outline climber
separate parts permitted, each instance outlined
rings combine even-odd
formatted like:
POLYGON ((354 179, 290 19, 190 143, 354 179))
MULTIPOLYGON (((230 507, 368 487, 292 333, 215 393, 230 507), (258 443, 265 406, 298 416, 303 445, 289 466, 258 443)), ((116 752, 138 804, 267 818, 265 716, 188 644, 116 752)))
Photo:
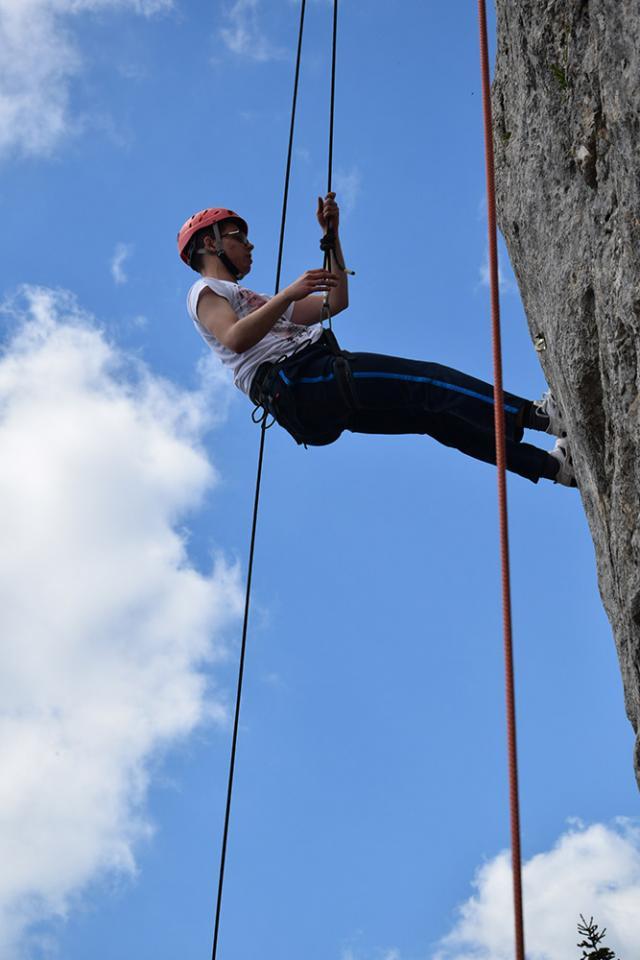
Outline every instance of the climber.
MULTIPOLYGON (((339 236, 339 208, 333 192, 318 200, 317 219, 322 230, 334 234, 328 269, 311 269, 272 297, 256 293, 239 284, 251 269, 253 248, 246 220, 227 208, 209 208, 191 216, 177 233, 180 258, 201 276, 188 291, 187 309, 199 333, 233 374, 235 385, 271 414, 300 444, 321 445, 335 441, 343 431, 377 434, 426 434, 479 460, 495 464, 493 389, 489 384, 439 364, 382 355, 341 351, 331 333, 322 326, 323 302, 327 297, 332 318, 348 306, 348 283, 339 236)), ((541 477, 566 486, 577 485, 561 412, 550 391, 537 403, 505 392, 506 468, 536 483, 541 477), (559 438, 550 453, 522 441, 524 428, 547 432, 559 438)))

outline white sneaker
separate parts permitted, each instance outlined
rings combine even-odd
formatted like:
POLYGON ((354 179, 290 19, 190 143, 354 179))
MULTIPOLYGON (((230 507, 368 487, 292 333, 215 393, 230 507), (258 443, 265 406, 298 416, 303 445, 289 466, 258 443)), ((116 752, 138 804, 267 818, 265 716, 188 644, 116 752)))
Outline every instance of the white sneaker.
POLYGON ((561 438, 566 437, 567 433, 563 415, 561 410, 551 391, 552 390, 548 390, 539 401, 534 401, 534 414, 548 418, 549 424, 545 432, 561 438))
POLYGON ((553 457, 559 464, 559 470, 553 482, 572 487, 577 487, 572 457, 570 452, 568 440, 565 438, 558 438, 554 448, 549 452, 549 456, 553 457))

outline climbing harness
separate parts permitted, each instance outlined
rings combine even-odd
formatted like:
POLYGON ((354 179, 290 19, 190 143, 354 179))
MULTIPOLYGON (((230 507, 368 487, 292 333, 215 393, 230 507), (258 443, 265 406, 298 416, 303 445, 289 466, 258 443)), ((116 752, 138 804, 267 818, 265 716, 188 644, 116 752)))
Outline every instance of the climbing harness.
POLYGON ((360 406, 357 394, 355 390, 351 368, 349 362, 349 353, 340 347, 330 324, 331 315, 327 300, 323 305, 323 325, 326 316, 330 326, 324 328, 323 337, 325 346, 333 354, 333 373, 346 407, 351 412, 358 410, 360 406))
POLYGON ((487 193, 488 225, 494 380, 494 401, 502 587, 506 704, 509 768, 512 871, 516 960, 525 960, 521 865, 520 827, 516 730, 515 693, 512 628, 506 480, 505 422, 503 396, 500 314, 493 134, 486 9, 485 0, 478 0, 479 23, 487 193))
POLYGON ((348 363, 349 354, 340 348, 332 332, 325 328, 319 339, 302 347, 299 351, 283 357, 277 362, 265 362, 258 367, 251 384, 250 396, 257 409, 273 416, 299 444, 317 446, 330 444, 335 441, 343 430, 348 428, 352 411, 358 409, 358 402, 352 384, 351 370, 348 363), (345 417, 339 427, 334 424, 328 429, 313 429, 303 425, 299 418, 296 400, 296 388, 298 381, 290 376, 290 367, 303 360, 308 360, 319 355, 326 357, 328 353, 331 357, 331 371, 323 379, 334 379, 340 391, 345 417))
MULTIPOLYGON (((507 513, 504 396, 502 374, 493 145, 488 50, 485 0, 478 0, 485 140, 488 210, 489 250, 494 369, 494 402, 501 552, 510 799, 516 960, 525 960, 523 922, 514 680, 507 513)), ((255 544, 265 440, 269 414, 278 418, 299 443, 305 443, 305 433, 296 418, 295 403, 284 367, 293 358, 289 356, 276 363, 263 364, 256 373, 250 391, 261 428, 247 576, 241 646, 217 895, 212 954, 212 960, 216 960, 219 931, 245 660, 255 544)), ((320 340, 303 348, 300 352, 319 347, 333 356, 332 373, 340 388, 347 411, 357 409, 358 402, 348 361, 349 354, 341 349, 332 329, 328 292, 324 299, 322 314, 323 335, 320 340)), ((281 273, 306 4, 306 0, 301 0, 299 31, 275 287, 275 293, 279 291, 281 273)), ((338 0, 334 0, 333 17, 328 193, 331 189, 332 171, 338 0)), ((332 256, 338 268, 351 274, 337 258, 335 234, 330 221, 321 242, 325 269, 329 268, 332 256)), ((310 440, 307 434, 307 442, 331 442, 336 438, 310 440)))

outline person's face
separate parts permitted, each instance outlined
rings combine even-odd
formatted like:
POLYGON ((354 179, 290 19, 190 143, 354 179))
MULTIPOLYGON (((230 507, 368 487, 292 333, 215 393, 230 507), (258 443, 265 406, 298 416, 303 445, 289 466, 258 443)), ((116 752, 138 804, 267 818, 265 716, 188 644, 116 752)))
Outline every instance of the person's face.
POLYGON ((234 221, 223 221, 220 225, 220 232, 223 244, 223 248, 243 276, 249 273, 252 265, 252 258, 251 253, 254 247, 242 230, 239 224, 234 221))

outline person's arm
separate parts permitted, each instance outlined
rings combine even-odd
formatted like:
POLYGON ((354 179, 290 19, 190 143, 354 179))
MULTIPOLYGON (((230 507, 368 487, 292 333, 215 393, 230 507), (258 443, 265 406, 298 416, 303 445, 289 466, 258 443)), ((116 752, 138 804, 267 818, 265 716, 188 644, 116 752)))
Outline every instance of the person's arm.
MULTIPOLYGON (((317 219, 322 229, 325 233, 330 220, 335 236, 335 253, 330 251, 330 270, 337 279, 337 283, 329 293, 329 303, 332 317, 346 309, 349 305, 348 284, 348 274, 338 266, 338 262, 345 263, 339 235, 339 207, 335 200, 335 193, 331 192, 323 199, 318 197, 317 219)), ((301 325, 308 325, 320 322, 322 315, 322 304, 324 298, 316 297, 309 297, 308 299, 297 302, 294 308, 293 317, 294 322, 301 325)))
POLYGON ((335 288, 330 291, 329 296, 329 303, 331 307, 332 317, 346 309, 349 305, 348 274, 338 266, 338 262, 344 265, 345 261, 338 231, 336 224, 335 231, 335 257, 333 251, 330 252, 330 269, 338 278, 338 283, 335 288))
POLYGON ((236 353, 242 353, 254 346, 269 332, 291 303, 304 299, 311 293, 334 289, 338 281, 328 270, 309 270, 288 287, 274 296, 266 303, 244 317, 239 319, 226 299, 214 293, 209 287, 205 287, 198 300, 197 311, 198 320, 218 341, 236 353))

